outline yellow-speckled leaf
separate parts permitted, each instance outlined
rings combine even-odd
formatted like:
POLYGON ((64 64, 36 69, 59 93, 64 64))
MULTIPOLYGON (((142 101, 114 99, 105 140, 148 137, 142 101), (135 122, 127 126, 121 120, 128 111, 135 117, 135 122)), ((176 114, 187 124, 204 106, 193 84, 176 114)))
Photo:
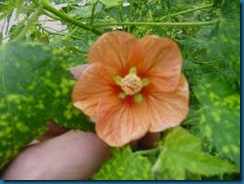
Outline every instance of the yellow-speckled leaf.
POLYGON ((203 106, 203 111, 200 116, 200 131, 203 137, 207 138, 217 149, 220 153, 228 157, 232 160, 238 164, 240 164, 240 96, 238 92, 234 90, 225 82, 212 75, 207 76, 203 76, 202 82, 197 86, 194 90, 199 100, 203 106))
POLYGON ((95 176, 94 179, 99 180, 149 180, 153 179, 151 171, 151 164, 149 160, 145 157, 138 155, 134 154, 129 147, 124 147, 113 151, 113 157, 103 165, 95 176))
POLYGON ((39 45, 16 43, 13 42, 0 47, 0 133, 0 169, 7 163, 25 146, 35 138, 39 137, 46 130, 48 120, 52 119, 54 120, 63 126, 70 128, 85 129, 89 129, 89 123, 84 124, 86 121, 84 116, 72 106, 70 95, 74 82, 74 81, 66 68, 66 61, 59 55, 55 54, 55 51, 46 47, 39 45))

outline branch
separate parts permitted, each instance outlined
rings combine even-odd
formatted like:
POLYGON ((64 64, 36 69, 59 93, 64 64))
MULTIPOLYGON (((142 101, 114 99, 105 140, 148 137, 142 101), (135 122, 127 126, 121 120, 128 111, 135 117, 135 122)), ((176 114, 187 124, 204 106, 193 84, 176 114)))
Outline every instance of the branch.
POLYGON ((34 0, 33 2, 38 5, 40 5, 47 11, 62 19, 62 20, 70 23, 79 27, 88 31, 92 31, 94 33, 101 36, 102 32, 98 30, 93 27, 87 25, 71 17, 65 13, 61 12, 58 10, 54 8, 48 4, 42 1, 38 3, 37 0, 34 0))
POLYGON ((198 10, 204 9, 210 7, 212 7, 213 4, 207 4, 209 5, 205 5, 190 9, 183 11, 168 15, 168 16, 172 16, 170 17, 175 16, 187 13, 198 10))
POLYGON ((132 25, 137 26, 206 26, 215 24, 220 20, 216 19, 215 20, 200 22, 124 22, 110 23, 106 23, 94 24, 93 27, 94 28, 109 26, 128 26, 132 25))

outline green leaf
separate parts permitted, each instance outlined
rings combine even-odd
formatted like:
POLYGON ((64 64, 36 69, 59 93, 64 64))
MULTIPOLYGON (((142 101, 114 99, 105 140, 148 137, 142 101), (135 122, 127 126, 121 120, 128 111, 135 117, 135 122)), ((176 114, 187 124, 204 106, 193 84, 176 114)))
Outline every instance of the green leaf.
POLYGON ((109 8, 114 6, 118 6, 122 1, 123 0, 112 0, 114 1, 108 0, 98 0, 103 4, 104 4, 106 8, 109 8))
POLYGON ((98 2, 98 0, 91 0, 91 3, 94 4, 98 2))
POLYGON ((220 1, 217 3, 221 4, 221 17, 219 22, 212 34, 211 40, 209 42, 209 47, 207 51, 207 56, 211 58, 215 58, 217 57, 223 60, 222 63, 224 63, 226 68, 223 72, 226 72, 229 76, 233 78, 234 82, 237 82, 240 87, 240 1, 220 1))
POLYGON ((4 45, 0 49, 0 134, 0 169, 8 162, 24 147, 35 138, 37 138, 45 132, 47 128, 47 122, 51 119, 57 122, 62 126, 69 128, 88 130, 91 125, 87 122, 86 117, 72 106, 70 94, 75 81, 73 79, 67 68, 66 60, 62 58, 60 53, 54 53, 57 51, 38 45, 15 43, 14 42, 4 45))
POLYGON ((148 180, 153 179, 151 171, 151 164, 149 160, 143 156, 134 154, 131 150, 130 147, 126 147, 122 148, 113 150, 113 157, 109 160, 103 165, 102 166, 96 175, 94 179, 99 180, 148 180))
POLYGON ((201 151, 201 146, 200 148, 201 143, 200 139, 195 137, 186 130, 180 127, 175 128, 170 130, 166 136, 164 141, 162 145, 162 150, 156 162, 153 167, 153 171, 159 179, 168 179, 181 180, 186 179, 186 171, 207 176, 221 174, 228 172, 239 172, 238 166, 233 165, 225 161, 216 158, 201 151))
POLYGON ((200 117, 200 129, 202 136, 206 137, 217 149, 221 153, 229 158, 236 163, 240 165, 240 97, 239 93, 235 91, 225 82, 221 80, 217 77, 213 75, 207 75, 209 76, 204 76, 201 82, 198 86, 194 88, 194 91, 199 100, 203 105, 203 111, 200 117))
MULTIPOLYGON (((70 11, 70 14, 73 15, 84 18, 88 18, 91 17, 92 13, 91 14, 93 7, 93 5, 89 4, 85 5, 87 6, 74 7, 74 9, 70 11)), ((102 9, 103 4, 102 6, 102 4, 97 4, 94 11, 94 15, 101 13, 102 9)))

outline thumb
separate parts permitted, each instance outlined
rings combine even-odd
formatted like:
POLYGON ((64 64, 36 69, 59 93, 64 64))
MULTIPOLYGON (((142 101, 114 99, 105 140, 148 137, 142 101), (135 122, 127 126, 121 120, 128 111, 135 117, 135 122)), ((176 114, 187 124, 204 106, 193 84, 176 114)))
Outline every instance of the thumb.
POLYGON ((84 179, 88 179, 98 170, 100 166, 109 156, 108 148, 95 134, 76 131, 71 130, 71 131, 49 140, 32 146, 23 151, 9 166, 6 170, 1 179, 8 180, 67 180, 84 179))

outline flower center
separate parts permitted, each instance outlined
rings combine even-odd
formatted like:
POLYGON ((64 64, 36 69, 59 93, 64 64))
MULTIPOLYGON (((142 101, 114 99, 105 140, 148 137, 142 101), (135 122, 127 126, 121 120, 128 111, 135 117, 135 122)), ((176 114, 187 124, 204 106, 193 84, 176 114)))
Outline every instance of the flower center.
POLYGON ((136 67, 132 67, 129 71, 129 73, 123 78, 120 76, 115 76, 114 79, 115 83, 120 86, 123 91, 123 92, 120 93, 118 97, 121 99, 126 99, 124 98, 128 95, 133 96, 135 102, 137 103, 141 103, 143 99, 143 95, 140 92, 142 88, 149 85, 149 80, 145 78, 143 79, 142 79, 137 75, 137 71, 136 67))
POLYGON ((128 74, 122 79, 121 84, 120 83, 122 89, 126 95, 134 95, 138 93, 142 88, 143 87, 141 78, 139 77, 135 74, 130 74, 130 73, 128 74))

